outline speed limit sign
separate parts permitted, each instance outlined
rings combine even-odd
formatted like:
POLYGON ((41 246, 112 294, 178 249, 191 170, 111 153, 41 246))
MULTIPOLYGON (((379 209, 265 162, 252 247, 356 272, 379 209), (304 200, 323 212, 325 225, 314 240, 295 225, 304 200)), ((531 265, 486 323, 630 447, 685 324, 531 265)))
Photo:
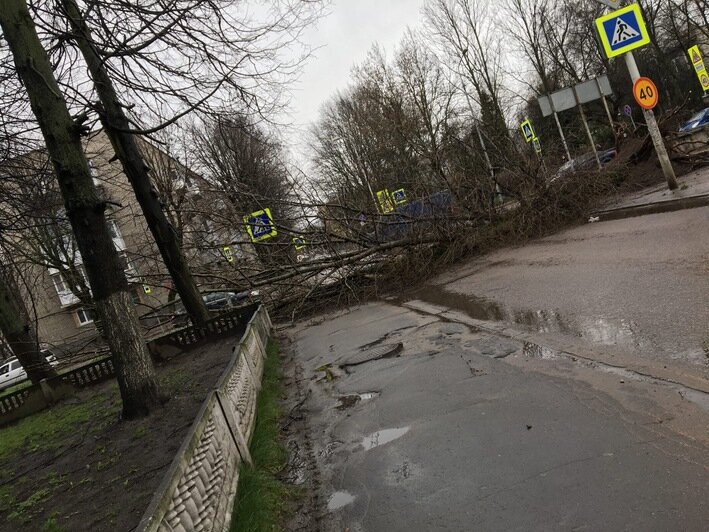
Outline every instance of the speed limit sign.
POLYGON ((654 108, 658 103, 659 95, 657 88, 653 81, 646 77, 640 77, 635 82, 633 88, 633 93, 636 101, 642 108, 650 110, 654 108))

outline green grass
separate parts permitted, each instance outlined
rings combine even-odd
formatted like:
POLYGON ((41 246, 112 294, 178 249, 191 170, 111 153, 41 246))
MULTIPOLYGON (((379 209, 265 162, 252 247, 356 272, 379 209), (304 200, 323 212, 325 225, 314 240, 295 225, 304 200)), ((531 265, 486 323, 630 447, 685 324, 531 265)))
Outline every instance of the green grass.
POLYGON ((238 491, 230 532, 254 532, 279 530, 285 515, 288 500, 295 496, 297 489, 280 481, 276 476, 287 463, 287 452, 280 439, 280 422, 283 414, 279 402, 282 392, 281 371, 278 345, 272 340, 268 345, 262 385, 257 404, 257 416, 254 434, 251 445, 251 453, 254 464, 254 468, 242 465, 240 472, 238 491))
POLYGON ((0 440, 0 460, 19 450, 30 452, 60 447, 65 443, 62 437, 75 432, 79 426, 95 418, 109 418, 117 419, 120 408, 120 403, 109 406, 105 404, 107 399, 106 394, 102 393, 91 397, 78 404, 62 404, 23 419, 13 425, 2 428, 2 436, 0 440))
POLYGON ((26 499, 13 505, 14 509, 7 517, 8 521, 9 521, 21 524, 27 524, 35 514, 42 510, 41 505, 50 498, 51 490, 45 487, 34 492, 26 499))

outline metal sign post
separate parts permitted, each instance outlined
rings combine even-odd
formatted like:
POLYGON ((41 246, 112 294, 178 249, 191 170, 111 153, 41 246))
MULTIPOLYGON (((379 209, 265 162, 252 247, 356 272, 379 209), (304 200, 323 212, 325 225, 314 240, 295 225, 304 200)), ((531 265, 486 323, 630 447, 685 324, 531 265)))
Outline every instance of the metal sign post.
POLYGON ((634 120, 632 112, 632 109, 630 105, 626 104, 623 109, 624 114, 630 118, 632 126, 633 126, 633 131, 635 131, 637 127, 634 120))
POLYGON ((568 162, 572 161, 572 160, 566 139, 564 134, 558 117, 558 113, 554 109, 552 101, 552 111, 560 136, 565 152, 568 162))
MULTIPOLYGON (((643 109, 643 113, 648 130, 651 137, 667 183, 670 190, 674 190, 678 188, 675 174, 654 115, 654 111, 647 109, 643 109)), ((641 77, 633 54, 632 52, 628 52, 625 56, 625 61, 631 77, 633 84, 641 77)))
MULTIPOLYGON (((633 85, 641 77, 632 51, 649 43, 650 38, 638 4, 631 4, 625 7, 596 19, 595 23, 605 54, 609 58, 624 54, 626 63, 633 85)), ((669 189, 674 190, 678 187, 675 174, 664 144, 659 128, 652 110, 643 109, 646 124, 660 162, 669 189)))
POLYGON ((577 91, 575 85, 573 88, 574 96, 577 102, 577 106, 583 123, 588 139, 597 163, 599 171, 602 169, 602 164, 598 155, 593 137, 591 132, 581 103, 579 100, 577 91))

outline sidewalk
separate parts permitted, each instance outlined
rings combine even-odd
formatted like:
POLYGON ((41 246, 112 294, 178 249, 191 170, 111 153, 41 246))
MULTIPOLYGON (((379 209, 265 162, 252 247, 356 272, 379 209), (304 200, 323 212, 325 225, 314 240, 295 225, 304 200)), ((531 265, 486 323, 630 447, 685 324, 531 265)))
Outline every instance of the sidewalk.
POLYGON ((709 167, 704 167, 677 178, 679 189, 670 192, 665 182, 610 201, 602 208, 592 213, 591 218, 598 217, 600 221, 619 219, 648 214, 667 212, 709 205, 709 167))

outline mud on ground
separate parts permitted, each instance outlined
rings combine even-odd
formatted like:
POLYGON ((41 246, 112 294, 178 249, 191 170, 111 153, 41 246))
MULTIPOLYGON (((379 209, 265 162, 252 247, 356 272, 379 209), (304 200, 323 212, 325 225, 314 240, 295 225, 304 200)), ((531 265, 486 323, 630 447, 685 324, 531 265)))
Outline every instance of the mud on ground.
POLYGON ((24 440, 19 447, 0 457, 0 531, 34 530, 99 531, 128 531, 136 526, 186 435, 203 401, 230 360, 236 338, 227 338, 186 351, 156 368, 163 390, 170 395, 170 401, 147 418, 131 421, 120 421, 121 404, 117 384, 113 380, 81 391, 74 397, 54 407, 11 426, 0 429, 1 449, 5 449, 10 438, 20 433, 24 440))

